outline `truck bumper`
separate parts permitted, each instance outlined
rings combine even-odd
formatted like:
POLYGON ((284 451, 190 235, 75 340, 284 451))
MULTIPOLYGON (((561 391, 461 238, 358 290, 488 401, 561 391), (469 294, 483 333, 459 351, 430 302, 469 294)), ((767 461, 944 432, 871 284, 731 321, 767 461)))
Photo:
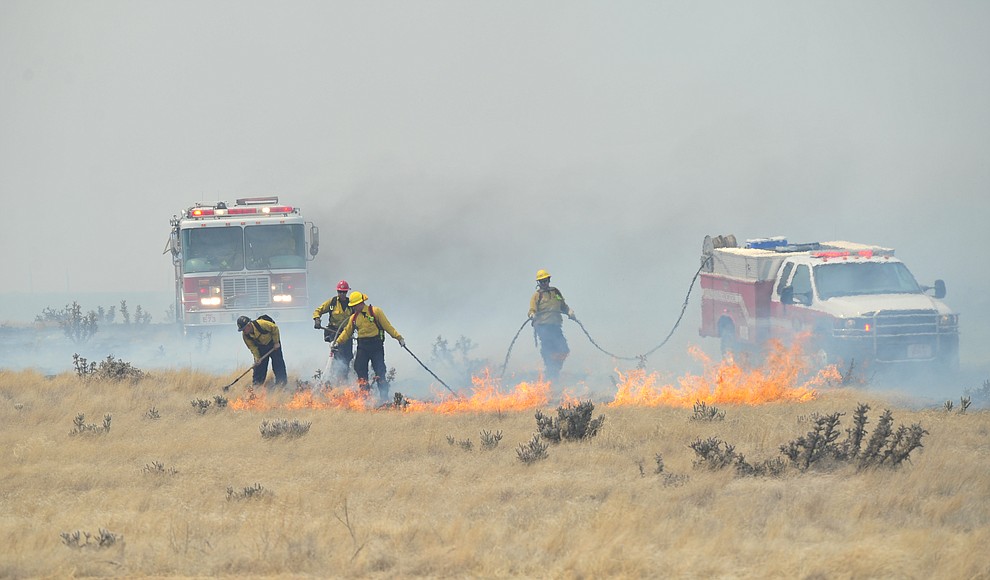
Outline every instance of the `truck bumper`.
POLYGON ((958 362, 958 352, 959 338, 958 334, 931 334, 925 335, 864 336, 860 337, 834 337, 831 350, 834 357, 848 361, 852 359, 863 361, 867 360, 882 364, 941 363, 953 365, 958 362))
POLYGON ((278 309, 272 308, 257 310, 223 310, 186 312, 184 316, 183 327, 187 330, 195 328, 223 326, 235 326, 237 318, 243 315, 253 319, 257 318, 261 314, 269 314, 277 323, 298 322, 312 322, 312 309, 306 308, 278 309))

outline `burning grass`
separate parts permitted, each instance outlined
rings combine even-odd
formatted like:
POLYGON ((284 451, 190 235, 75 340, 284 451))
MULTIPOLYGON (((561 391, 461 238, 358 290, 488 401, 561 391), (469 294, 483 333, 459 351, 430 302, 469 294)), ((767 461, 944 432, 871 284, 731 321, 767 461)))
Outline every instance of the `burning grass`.
POLYGON ((645 406, 649 407, 668 406, 689 408, 701 403, 708 405, 721 404, 733 404, 752 405, 786 401, 805 402, 812 400, 817 396, 817 389, 829 384, 841 381, 842 377, 834 365, 813 372, 797 343, 788 348, 776 341, 772 341, 765 364, 754 368, 748 368, 729 357, 720 361, 713 361, 699 349, 693 348, 690 353, 704 364, 704 372, 700 375, 687 374, 678 379, 678 385, 659 385, 659 376, 637 368, 624 374, 618 371, 617 394, 609 406, 645 406))
MULTIPOLYGON (((984 549, 990 538, 990 477, 986 475, 990 410, 946 413, 940 406, 919 410, 846 388, 818 389, 816 398, 731 406, 724 421, 693 420, 691 406, 598 406, 608 417, 594 437, 552 446, 533 437, 535 410, 551 416, 557 404, 528 402, 537 382, 518 393, 482 381, 475 403, 489 410, 438 412, 442 399, 411 412, 415 403, 381 410, 350 392, 239 392, 223 411, 201 415, 190 410, 190 399, 210 400, 225 379, 187 372, 159 373, 131 384, 0 370, 0 441, 5 517, 0 519, 0 577, 124 576, 314 576, 385 577, 436 576, 837 577, 983 577, 990 572, 984 549), (789 465, 776 477, 740 477, 731 469, 695 469, 692 442, 709 441, 726 455, 725 440, 755 459, 780 455, 780 445, 861 402, 877 410, 890 408, 899 425, 925 425, 924 444, 896 469, 863 469, 850 460, 810 471, 789 465), (97 437, 66 437, 66 429, 81 412, 96 418, 113 413, 113 428, 97 437), (313 427, 303 437, 259 437, 259 421, 273 415, 313 427), (97 525, 112 531, 116 541, 97 541, 97 525), (468 449, 457 441, 481 433, 468 449), (157 420, 144 420, 149 408, 157 410, 157 420)), ((847 448, 869 451, 875 430, 896 438, 897 426, 862 412, 843 423, 856 431, 847 448)))
MULTIPOLYGON (((612 401, 604 402, 611 407, 696 407, 714 408, 714 404, 753 405, 787 401, 806 402, 815 399, 819 389, 828 385, 842 383, 842 376, 834 366, 811 371, 799 345, 785 347, 778 342, 773 342, 765 364, 751 369, 729 358, 714 362, 698 349, 692 349, 692 354, 703 363, 704 371, 699 375, 687 374, 678 379, 678 385, 661 385, 659 375, 640 368, 624 372, 616 370, 619 380, 615 382, 616 392, 612 401)), ((376 405, 370 393, 358 389, 357 384, 346 387, 313 387, 305 383, 289 400, 273 400, 263 391, 250 390, 229 405, 235 410, 312 409, 344 409, 356 411, 381 409, 444 414, 517 411, 543 408, 550 404, 552 396, 552 384, 542 379, 506 386, 486 368, 480 375, 472 377, 472 388, 455 396, 438 391, 434 401, 417 400, 402 396, 396 396, 396 404, 376 405)), ((564 402, 579 403, 574 397, 564 393, 564 402)))

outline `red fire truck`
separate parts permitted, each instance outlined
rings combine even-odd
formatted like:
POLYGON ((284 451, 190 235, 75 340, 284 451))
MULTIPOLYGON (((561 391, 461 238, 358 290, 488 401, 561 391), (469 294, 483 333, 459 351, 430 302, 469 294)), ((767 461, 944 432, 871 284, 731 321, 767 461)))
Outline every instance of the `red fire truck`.
POLYGON ((175 273, 175 317, 187 333, 192 328, 216 325, 232 325, 242 314, 253 318, 264 311, 280 322, 309 321, 312 315, 307 292, 307 266, 319 250, 319 232, 316 226, 304 220, 297 207, 281 204, 275 196, 237 199, 233 205, 220 201, 208 204, 196 204, 170 220, 172 228, 166 252, 171 252, 175 273))
POLYGON ((790 244, 782 237, 753 239, 738 247, 734 236, 705 237, 702 253, 702 336, 721 338, 723 351, 760 348, 768 339, 779 339, 786 343, 802 337, 810 342, 809 351, 821 357, 824 362, 902 364, 928 362, 952 369, 958 367, 959 317, 941 300, 945 295, 945 282, 937 279, 932 287, 920 286, 905 264, 895 257, 892 248, 843 241, 790 244))

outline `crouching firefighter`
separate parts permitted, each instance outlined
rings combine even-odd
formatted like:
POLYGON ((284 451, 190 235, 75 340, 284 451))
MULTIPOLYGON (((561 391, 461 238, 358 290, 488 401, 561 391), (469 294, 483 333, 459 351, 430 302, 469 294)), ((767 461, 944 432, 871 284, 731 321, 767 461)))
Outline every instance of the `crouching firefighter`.
POLYGON ((546 378, 550 380, 557 379, 569 351, 567 342, 562 332, 562 317, 565 313, 571 320, 576 320, 573 310, 568 307, 562 295, 558 289, 550 285, 550 273, 542 269, 536 273, 537 289, 531 299, 528 315, 539 343, 542 357, 544 361, 546 378))
POLYGON ((405 347, 405 340, 391 324, 383 311, 367 303, 368 296, 354 290, 349 297, 348 305, 353 312, 341 331, 335 342, 331 343, 331 349, 336 351, 340 344, 350 342, 352 334, 357 334, 357 349, 354 359, 354 368, 359 380, 359 387, 364 391, 370 390, 369 379, 369 361, 375 374, 374 379, 378 387, 379 401, 388 401, 390 386, 386 379, 387 369, 384 356, 384 341, 386 332, 399 342, 400 346, 405 347))
MULTIPOLYGON (((347 293, 350 289, 347 281, 341 280, 336 286, 337 294, 318 307, 313 313, 314 329, 323 329, 325 343, 334 343, 348 319, 353 314, 352 310, 348 305, 347 293), (328 314, 328 321, 325 327, 321 324, 322 314, 328 314)), ((341 341, 338 347, 333 353, 333 361, 331 369, 331 377, 337 380, 346 381, 353 356, 353 344, 351 340, 341 341)))
POLYGON ((287 381, 286 369, 281 348, 279 328, 269 316, 263 314, 253 321, 246 316, 240 316, 236 321, 238 330, 242 335, 243 340, 253 355, 254 359, 253 378, 253 385, 259 386, 264 384, 267 376, 268 368, 268 360, 271 359, 272 367, 275 377, 275 386, 286 385, 287 381))

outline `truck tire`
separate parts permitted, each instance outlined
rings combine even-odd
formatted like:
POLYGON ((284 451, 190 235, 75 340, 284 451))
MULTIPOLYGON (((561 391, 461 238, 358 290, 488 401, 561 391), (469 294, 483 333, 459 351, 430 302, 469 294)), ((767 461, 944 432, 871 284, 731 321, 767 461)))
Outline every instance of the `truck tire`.
POLYGON ((827 327, 819 326, 814 329, 806 354, 815 367, 822 368, 835 363, 836 359, 832 343, 831 332, 827 327))
POLYGON ((960 367, 958 348, 948 348, 939 354, 937 361, 937 365, 938 371, 945 373, 954 374, 958 372, 960 367))

